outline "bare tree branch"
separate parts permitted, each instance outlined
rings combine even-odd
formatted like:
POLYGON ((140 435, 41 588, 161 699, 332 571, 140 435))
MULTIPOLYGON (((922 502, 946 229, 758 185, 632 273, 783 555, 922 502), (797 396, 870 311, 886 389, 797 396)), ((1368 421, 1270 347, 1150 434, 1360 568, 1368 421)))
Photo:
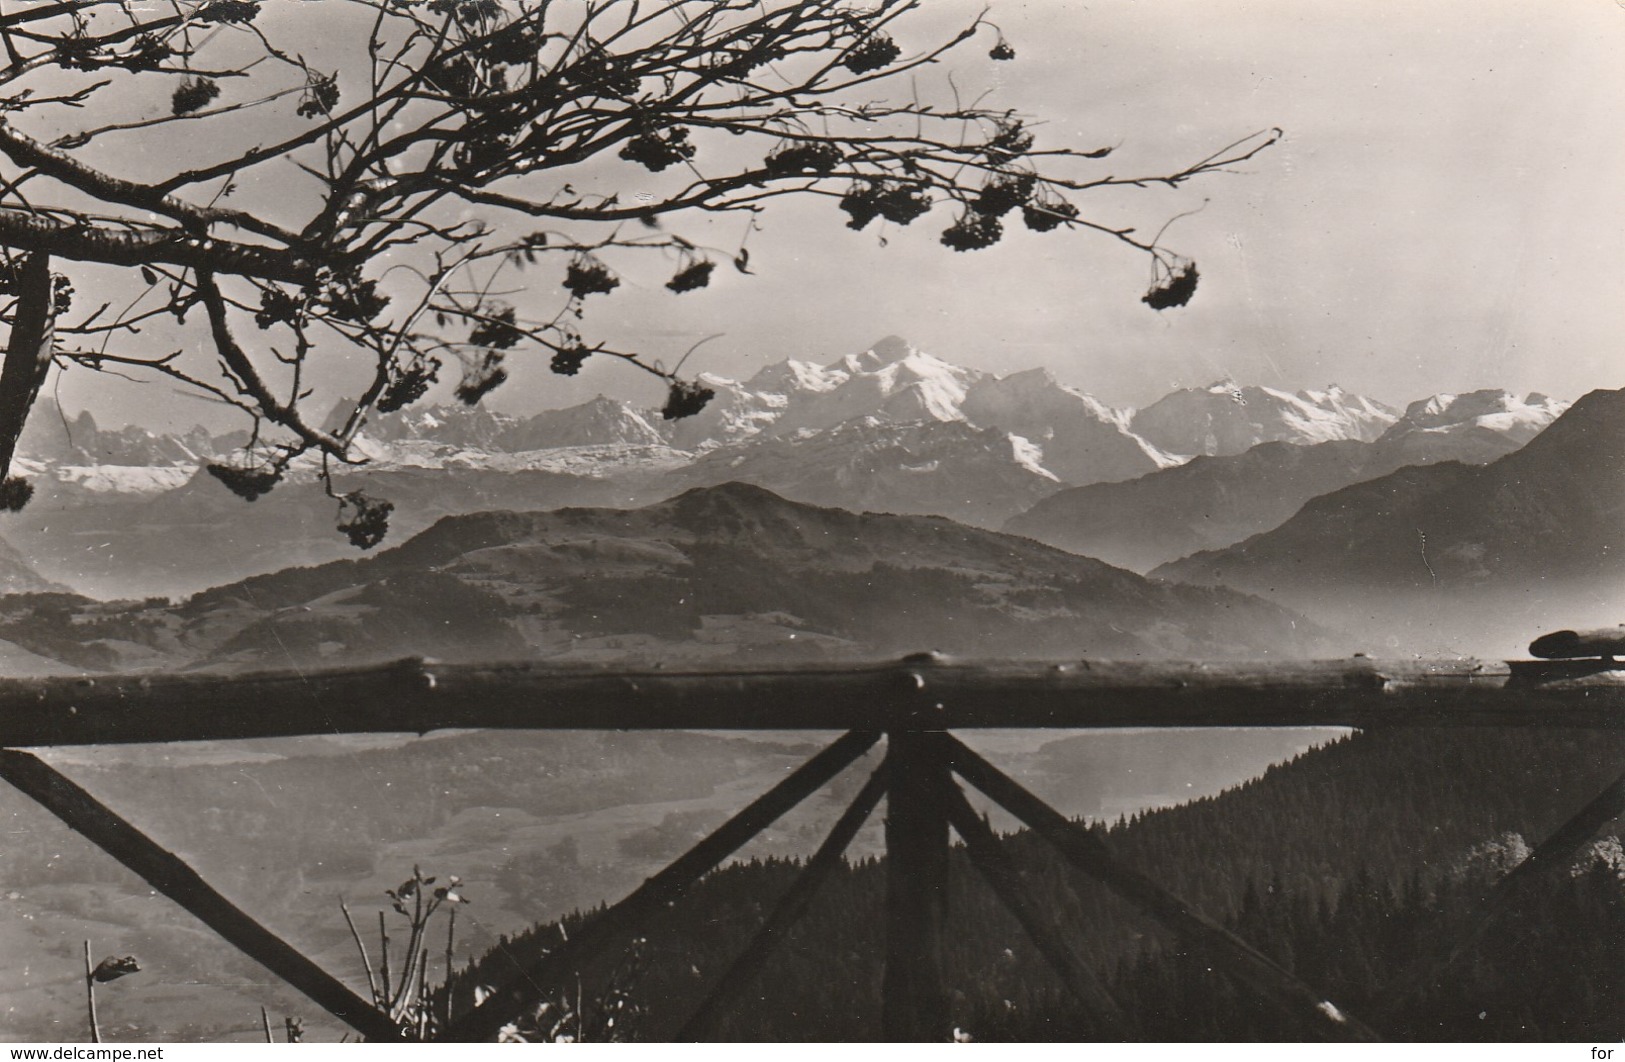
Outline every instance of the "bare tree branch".
MULTIPOLYGON (((269 489, 298 454, 354 463, 353 443, 369 417, 421 400, 447 365, 460 367, 456 395, 473 403, 505 382, 510 351, 545 351, 555 372, 572 376, 588 357, 611 357, 667 382, 669 417, 698 411, 708 393, 663 367, 658 351, 617 350, 590 337, 589 301, 621 287, 620 263, 650 253, 677 259, 669 290, 677 294, 708 284, 714 260, 744 262, 744 247, 705 247, 680 232, 686 217, 722 213, 762 214, 779 198, 826 197, 849 228, 908 226, 935 215, 939 242, 963 252, 997 243, 1013 217, 1039 233, 1063 229, 1102 235, 1151 259, 1153 308, 1182 305, 1196 288, 1195 264, 1112 218, 1084 214, 1081 198, 1103 189, 1173 187, 1244 164, 1280 139, 1279 129, 1252 134, 1169 171, 1120 176, 1103 168, 1112 150, 1041 145, 1024 117, 961 94, 951 75, 927 78, 972 42, 992 38, 991 60, 1015 55, 986 12, 906 55, 893 34, 913 25, 926 0, 880 0, 863 9, 844 0, 582 0, 575 2, 332 0, 320 11, 329 46, 357 59, 330 74, 307 63, 299 43, 310 24, 264 18, 259 0, 172 0, 151 7, 111 0, 62 0, 0 15, 0 265, 17 279, 49 256, 63 293, 107 282, 110 267, 138 274, 141 282, 94 296, 95 309, 56 330, 97 339, 100 349, 51 351, 70 369, 149 373, 244 411, 253 427, 251 450, 217 474, 249 498, 269 489), (371 371, 357 393, 343 394, 319 365, 337 348, 365 351, 371 371), (637 202, 580 189, 612 167, 658 175, 637 202), (110 147, 134 132, 175 149, 167 169, 161 151, 129 166, 110 147), (515 281, 515 273, 549 260, 563 269, 560 288, 515 281), (144 350, 143 329, 156 318, 173 319, 165 350, 144 350)), ((0 313, 15 350, 32 349, 38 301, 20 296, 0 313)), ((19 435, 33 394, 18 382, 15 402, 0 401, 0 442, 19 435)))

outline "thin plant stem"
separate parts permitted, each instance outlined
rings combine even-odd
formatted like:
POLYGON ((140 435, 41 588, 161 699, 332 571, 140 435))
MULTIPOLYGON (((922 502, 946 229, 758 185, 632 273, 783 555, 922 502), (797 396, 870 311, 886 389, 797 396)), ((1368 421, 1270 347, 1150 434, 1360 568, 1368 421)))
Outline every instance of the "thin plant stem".
POLYGON ((376 1006, 379 1002, 379 995, 372 965, 369 957, 346 903, 341 900, 340 905, 345 920, 360 954, 368 983, 370 995, 376 1006))
POLYGON ((447 939, 445 956, 446 960, 446 985, 444 1011, 444 1018, 448 1025, 452 1019, 452 996, 451 985, 453 972, 454 954, 454 941, 457 906, 451 905, 449 912, 449 917, 447 939))
POLYGON ((389 939, 385 919, 384 912, 378 911, 378 918, 381 943, 381 972, 383 988, 382 1000, 383 1008, 387 1009, 391 1003, 391 975, 389 959, 389 939))
POLYGON ((94 991, 94 984, 93 967, 91 961, 91 945, 88 939, 84 941, 84 964, 90 1037, 92 1043, 101 1043, 94 991))

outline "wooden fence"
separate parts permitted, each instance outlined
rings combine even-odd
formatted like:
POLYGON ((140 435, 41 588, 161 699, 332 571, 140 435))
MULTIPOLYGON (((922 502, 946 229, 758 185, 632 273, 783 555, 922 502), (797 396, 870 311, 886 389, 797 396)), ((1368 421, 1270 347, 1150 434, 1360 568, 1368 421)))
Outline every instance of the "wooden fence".
POLYGON ((1611 732, 1625 728, 1625 674, 1608 662, 1572 662, 1544 671, 1475 664, 1352 660, 1301 664, 1170 664, 965 662, 924 654, 878 665, 732 670, 438 664, 418 658, 375 667, 233 676, 194 674, 0 681, 0 775, 369 1041, 417 1037, 228 901, 190 868, 26 748, 346 733, 425 732, 441 728, 839 730, 846 733, 531 968, 466 1012, 431 1029, 433 1040, 486 1040, 538 1001, 542 987, 567 983, 586 964, 622 945, 701 878, 885 737, 886 756, 752 940, 677 1035, 702 1040, 794 920, 883 796, 887 799, 883 1033, 893 1041, 940 1041, 950 1033, 942 959, 951 832, 1078 1002, 1120 1029, 1124 1018, 1092 970, 1059 935, 959 785, 969 783, 1049 842, 1065 860, 1151 916, 1296 1022, 1306 1035, 1345 1040, 1378 1040, 1383 1017, 1436 977, 1493 918, 1625 810, 1625 774, 1582 808, 1486 896, 1479 908, 1418 948, 1371 1015, 1356 1016, 1164 888, 1153 876, 1118 861, 1100 838, 1050 807, 949 733, 970 728, 1265 727, 1579 727, 1611 732))

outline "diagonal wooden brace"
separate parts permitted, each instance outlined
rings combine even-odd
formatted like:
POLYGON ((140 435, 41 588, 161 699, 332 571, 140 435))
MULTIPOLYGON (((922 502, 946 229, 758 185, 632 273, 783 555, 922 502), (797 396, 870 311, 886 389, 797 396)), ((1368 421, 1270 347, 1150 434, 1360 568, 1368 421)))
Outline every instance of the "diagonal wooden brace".
POLYGON ((878 741, 879 732, 851 731, 815 756, 617 904, 607 909, 561 946, 547 954, 523 974, 496 990, 483 1002, 451 1023, 437 1039, 452 1042, 479 1042, 493 1039, 503 1026, 515 1020, 527 1006, 532 1006, 549 987, 560 985, 602 951, 635 935, 641 926, 684 893, 698 879, 842 771, 878 741))
POLYGON ((1287 1015, 1298 1018, 1327 1037, 1338 1040, 1379 1041, 1380 1036, 1296 976, 1141 873, 1118 861, 1097 837, 1059 813, 952 736, 946 736, 953 770, 1051 843, 1070 864, 1088 874, 1192 944, 1203 948, 1226 972, 1248 984, 1287 1015))
POLYGON ((885 766, 875 771, 854 799, 746 947, 718 980, 705 999, 672 1039, 676 1042, 702 1041, 710 1034, 723 1010, 764 967, 774 947, 805 912, 820 885, 840 863, 842 855, 886 791, 885 766))
POLYGON ((1499 880, 1479 901, 1417 947, 1410 961, 1374 1004, 1373 1013, 1389 1017, 1412 996, 1436 981, 1467 950, 1480 940, 1497 917, 1519 904, 1528 894, 1529 888, 1545 874, 1568 863, 1588 840, 1607 823, 1625 813, 1625 775, 1621 776, 1542 843, 1524 860, 1499 880))
POLYGON ((951 785, 947 800, 947 811, 951 825, 965 842, 968 856, 1003 904, 1016 918, 1033 943, 1078 1002, 1101 1020, 1114 1035, 1127 1036, 1127 1022, 1121 1010, 1093 970, 1043 917, 1020 871, 988 825, 974 810, 957 785, 951 785))
POLYGON ((14 750, 0 750, 0 776, 203 922, 217 934, 373 1042, 398 1042, 400 1031, 388 1017, 213 889, 185 862, 156 843, 58 771, 31 754, 14 750))

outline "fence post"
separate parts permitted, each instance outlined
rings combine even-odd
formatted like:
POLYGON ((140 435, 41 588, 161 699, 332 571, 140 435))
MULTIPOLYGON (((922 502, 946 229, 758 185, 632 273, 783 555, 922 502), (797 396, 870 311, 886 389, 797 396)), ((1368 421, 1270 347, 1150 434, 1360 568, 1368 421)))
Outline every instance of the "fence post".
POLYGON ((946 759, 939 748, 941 734, 897 729, 888 731, 887 769, 889 778, 885 827, 887 878, 885 901, 886 945, 882 1015, 883 1037, 888 1042, 942 1042, 949 1038, 949 1015, 944 983, 942 942, 948 903, 949 827, 943 794, 950 783, 946 759))

